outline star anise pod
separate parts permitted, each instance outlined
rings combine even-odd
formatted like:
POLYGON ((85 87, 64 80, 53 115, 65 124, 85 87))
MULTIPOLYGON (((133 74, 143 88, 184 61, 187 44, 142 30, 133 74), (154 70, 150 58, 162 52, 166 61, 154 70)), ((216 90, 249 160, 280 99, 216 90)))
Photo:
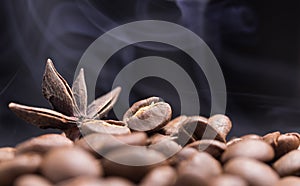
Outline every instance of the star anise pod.
POLYGON ((69 86, 66 81, 56 70, 51 60, 48 58, 46 65, 45 72, 43 78, 42 89, 44 97, 50 102, 54 110, 47 109, 22 105, 14 103, 9 103, 9 108, 19 117, 28 122, 43 129, 50 128, 60 129, 65 132, 66 136, 73 140, 78 139, 81 135, 80 130, 85 133, 97 132, 115 134, 121 134, 130 133, 129 129, 125 123, 109 120, 101 120, 112 108, 116 102, 122 88, 119 87, 95 100, 87 106, 87 92, 83 69, 81 69, 79 74, 73 83, 72 90, 69 86))

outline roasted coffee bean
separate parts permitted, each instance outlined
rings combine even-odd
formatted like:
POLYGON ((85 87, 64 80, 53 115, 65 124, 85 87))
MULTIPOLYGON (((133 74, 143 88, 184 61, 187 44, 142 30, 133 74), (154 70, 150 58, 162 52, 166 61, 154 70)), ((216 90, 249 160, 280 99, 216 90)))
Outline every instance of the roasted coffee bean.
POLYGON ((3 162, 0 165, 0 185, 11 185, 17 177, 23 174, 28 174, 33 173, 37 171, 41 163, 42 159, 40 155, 36 154, 25 154, 15 157, 14 159, 3 162))
POLYGON ((300 178, 298 177, 293 176, 289 176, 284 178, 283 178, 279 180, 275 186, 299 186, 300 184, 300 178))
POLYGON ((129 145, 132 146, 143 146, 147 144, 147 137, 146 133, 142 132, 133 132, 133 133, 122 135, 118 135, 114 136, 107 134, 94 133, 90 134, 75 142, 75 145, 84 149, 90 152, 97 157, 101 157, 110 151, 116 148, 118 148, 129 145))
POLYGON ((168 166, 161 166, 154 169, 149 173, 145 176, 139 185, 142 186, 154 186, 152 185, 159 186, 169 186, 173 185, 176 181, 176 179, 177 175, 175 170, 172 167, 168 166))
POLYGON ((172 139, 170 136, 157 135, 152 141, 148 148, 151 149, 155 150, 165 155, 165 157, 170 157, 178 152, 182 149, 182 147, 174 141, 172 139))
MULTIPOLYGON (((177 169, 179 176, 176 185, 179 185, 179 183, 183 183, 181 179, 185 180, 190 177, 192 181, 197 181, 201 181, 201 183, 208 183, 208 182, 210 178, 221 174, 222 170, 221 164, 209 154, 205 152, 199 152, 195 154, 191 157, 191 158, 185 161, 183 161, 178 165, 177 169)), ((192 182, 187 182, 190 184, 194 185, 194 183, 192 182)))
POLYGON ((9 147, 4 147, 0 148, 0 164, 3 162, 13 159, 15 156, 15 148, 9 147))
POLYGON ((185 147, 182 149, 176 154, 168 160, 169 164, 172 165, 176 166, 181 162, 186 160, 190 158, 197 153, 199 152, 194 148, 190 147, 185 147))
POLYGON ((226 174, 222 174, 224 175, 220 175, 211 180, 208 184, 208 186, 248 186, 248 184, 245 180, 240 177, 234 175, 226 174))
POLYGON ((79 176, 102 176, 102 168, 100 162, 95 159, 88 153, 79 148, 69 148, 64 147, 62 148, 57 148, 50 151, 46 154, 42 163, 41 170, 42 174, 46 177, 51 181, 56 183, 57 182, 74 177, 79 176))
POLYGON ((243 140, 242 138, 232 138, 234 139, 230 139, 226 144, 227 148, 228 147, 239 142, 243 140))
POLYGON ((208 153, 214 157, 218 159, 222 154, 226 148, 226 144, 222 142, 215 140, 198 140, 200 141, 196 141, 187 145, 187 147, 191 147, 197 149, 199 151, 203 151, 208 153))
POLYGON ((244 157, 238 157, 233 159, 232 159, 227 162, 224 167, 224 172, 230 174, 236 175, 241 177, 245 180, 247 181, 250 186, 274 186, 277 182, 279 178, 279 177, 275 171, 270 167, 268 165, 261 162, 257 160, 244 157))
MULTIPOLYGON (((177 136, 178 134, 179 129, 183 126, 183 124, 187 121, 188 117, 184 115, 180 116, 179 116, 172 120, 167 123, 168 124, 164 126, 162 130, 163 130, 164 134, 171 136, 177 136)), ((207 119, 206 118, 202 118, 206 121, 207 123, 207 119)))
POLYGON ((275 152, 275 157, 276 159, 291 151, 296 149, 299 147, 300 141, 299 142, 300 137, 298 133, 294 133, 280 134, 280 132, 274 132, 264 136, 263 139, 273 147, 275 152))
POLYGON ((52 186, 52 183, 50 182, 46 179, 38 175, 32 174, 29 174, 21 176, 19 178, 18 177, 14 183, 14 186, 52 186))
POLYGON ((112 151, 106 154, 106 159, 103 160, 103 165, 105 172, 105 176, 118 176, 126 178, 134 182, 138 182, 148 173, 154 168, 161 165, 165 162, 166 157, 157 151, 139 147, 140 148, 130 147, 132 148, 125 147, 127 148, 119 148, 112 151))
POLYGON ((273 165, 273 167, 281 177, 293 175, 298 176, 300 175, 300 151, 298 150, 294 150, 286 154, 276 161, 273 165))
MULTIPOLYGON (((217 136, 216 135, 215 139, 221 141, 222 142, 226 142, 226 138, 232 127, 232 125, 231 120, 226 116, 221 114, 217 114, 212 116, 208 119, 208 125, 212 127, 216 132, 217 136)), ((215 138, 209 138, 208 136, 208 139, 213 139, 215 138)))
POLYGON ((44 154, 50 150, 55 147, 60 147, 64 146, 68 147, 73 146, 73 142, 69 139, 61 135, 57 134, 46 134, 41 136, 30 139, 21 143, 16 146, 16 155, 21 154, 29 152, 32 152, 44 154))
POLYGON ((57 186, 104 186, 103 180, 100 180, 100 179, 96 177, 86 176, 81 176, 73 178, 66 180, 65 180, 55 185, 57 186))
POLYGON ((123 121, 126 122, 131 129, 137 131, 146 131, 151 132, 159 130, 167 124, 171 118, 172 114, 171 106, 167 103, 163 102, 160 98, 156 97, 150 97, 150 98, 143 100, 137 102, 133 104, 129 110, 125 113, 123 117, 123 121))
POLYGON ((103 181, 103 186, 134 186, 134 184, 128 180, 120 177, 109 177, 107 178, 101 181, 103 181))
POLYGON ((83 123, 80 128, 81 128, 81 132, 83 135, 87 135, 93 133, 109 134, 114 135, 118 135, 129 134, 130 132, 130 130, 125 123, 121 121, 107 120, 106 121, 102 120, 90 120, 83 122, 83 123))
POLYGON ((271 161, 274 157, 274 151, 272 147, 268 144, 262 140, 249 139, 245 139, 237 143, 231 145, 227 147, 227 148, 222 155, 221 159, 223 163, 224 162, 236 157, 247 157, 251 158, 265 162, 267 162, 271 161))

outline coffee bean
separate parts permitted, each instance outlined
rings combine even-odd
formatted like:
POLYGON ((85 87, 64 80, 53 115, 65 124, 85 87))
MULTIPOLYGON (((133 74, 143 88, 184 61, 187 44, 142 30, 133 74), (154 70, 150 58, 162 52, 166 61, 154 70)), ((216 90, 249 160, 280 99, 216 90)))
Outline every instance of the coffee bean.
POLYGON ((105 172, 105 176, 118 176, 126 178, 134 182, 138 182, 149 172, 154 168, 161 165, 165 163, 165 157, 160 153, 154 150, 143 148, 136 148, 133 147, 129 148, 119 148, 112 151, 106 154, 106 159, 103 160, 103 165, 105 172))
POLYGON ((275 157, 276 159, 291 151, 296 149, 299 147, 300 141, 299 142, 300 137, 298 133, 294 133, 280 134, 280 132, 274 132, 264 136, 263 139, 273 147, 275 151, 275 157))
POLYGON ((37 171, 41 163, 42 159, 40 155, 36 154, 26 154, 15 157, 14 159, 3 162, 0 165, 0 185, 11 185, 15 179, 19 176, 23 174, 28 174, 33 173, 37 171))
POLYGON ((120 177, 109 177, 103 180, 103 186, 134 186, 134 184, 128 180, 120 177))
MULTIPOLYGON (((180 116, 179 116, 172 120, 167 123, 162 129, 164 132, 164 134, 171 136, 177 136, 178 134, 179 129, 183 126, 183 124, 187 121, 188 117, 184 115, 180 116)), ((207 119, 206 118, 202 118, 206 121, 207 123, 207 119)))
POLYGON ((0 148, 0 164, 3 162, 13 159, 15 156, 15 148, 9 147, 4 147, 0 148))
POLYGON ((169 104, 162 101, 160 98, 156 97, 150 97, 150 98, 143 100, 137 102, 133 104, 129 110, 125 113, 123 117, 123 121, 126 122, 131 129, 137 131, 144 131, 151 132, 156 131, 160 129, 166 125, 171 118, 172 112, 171 108, 169 104))
POLYGON ((234 139, 230 139, 226 144, 227 148, 228 147, 239 142, 243 140, 242 138, 232 138, 234 139))
POLYGON ((215 140, 204 140, 206 139, 202 140, 196 141, 187 145, 187 147, 191 147, 197 149, 199 151, 203 151, 208 153, 217 159, 220 157, 226 148, 226 144, 222 142, 215 140))
MULTIPOLYGON (((232 125, 231 120, 226 116, 221 114, 217 114, 212 116, 208 119, 208 125, 209 125, 214 129, 215 129, 217 136, 216 135, 215 139, 221 141, 222 142, 226 142, 226 138, 232 127, 232 125)), ((207 138, 209 139, 213 139, 215 138, 207 138)))
POLYGON ((151 149, 155 150, 165 155, 165 157, 170 157, 178 152, 182 149, 182 147, 174 141, 173 141, 171 137, 167 136, 160 135, 162 136, 158 137, 154 137, 154 140, 150 140, 152 141, 148 148, 151 149))
POLYGON ((88 153, 79 148, 69 148, 64 147, 62 148, 57 148, 50 151, 46 154, 42 163, 41 170, 42 174, 46 177, 51 181, 55 182, 55 183, 63 180, 78 176, 102 176, 102 168, 100 162, 95 159, 88 153))
POLYGON ((93 133, 109 134, 114 135, 118 135, 129 134, 130 132, 130 130, 125 123, 121 121, 107 120, 106 121, 102 120, 90 120, 83 122, 82 126, 79 128, 81 128, 81 132, 83 135, 87 135, 93 133))
POLYGON ((189 147, 185 147, 182 149, 176 154, 168 160, 169 164, 171 165, 178 166, 179 163, 186 160, 190 158, 197 153, 199 152, 194 148, 189 147))
POLYGON ((143 146, 147 144, 147 137, 146 133, 142 132, 133 132, 133 133, 122 135, 118 135, 114 136, 107 134, 94 133, 90 134, 75 142, 75 145, 84 149, 90 152, 97 157, 101 157, 110 151, 116 148, 118 148, 129 145, 132 146, 143 146))
POLYGON ((173 185, 176 181, 176 176, 177 178, 176 172, 172 167, 168 166, 161 166, 154 169, 149 173, 145 176, 139 185, 142 186, 154 186, 152 185, 159 186, 168 186, 173 185))
POLYGON ((224 175, 220 175, 211 180, 208 184, 208 186, 248 186, 248 184, 245 180, 240 177, 234 175, 226 174, 222 174, 224 175))
POLYGON ((278 181, 275 186, 299 186, 300 184, 300 178, 298 177, 293 176, 289 176, 284 178, 283 178, 278 181))
POLYGON ((276 161, 273 165, 273 167, 281 177, 293 175, 298 176, 300 175, 300 151, 298 150, 294 150, 286 154, 276 161))
POLYGON ((47 134, 27 140, 21 143, 16 146, 16 155, 21 154, 29 152, 33 152, 43 154, 55 147, 68 146, 73 146, 73 142, 69 139, 61 135, 57 134, 47 134))
POLYGON ((100 179, 96 177, 86 176, 80 176, 78 177, 73 178, 66 180, 65 180, 55 185, 57 186, 104 186, 103 180, 100 179))
POLYGON ((244 157, 238 157, 233 159, 232 159, 227 162, 224 167, 224 172, 230 174, 236 175, 241 177, 245 180, 247 181, 250 186, 274 186, 277 182, 279 178, 277 174, 272 168, 265 164, 257 160, 244 157))
POLYGON ((188 178, 190 178, 192 182, 188 182, 188 183, 193 185, 196 183, 192 183, 195 181, 200 181, 200 183, 208 183, 211 177, 213 177, 221 174, 222 172, 222 168, 220 163, 209 154, 205 152, 199 152, 195 154, 191 157, 191 158, 185 161, 182 161, 177 168, 177 169, 179 176, 176 185, 179 185, 179 183, 183 183, 181 179, 185 180, 188 178))
POLYGON ((25 175, 18 177, 14 183, 14 186, 52 186, 52 183, 51 183, 46 179, 38 175, 32 174, 28 174, 26 175, 25 175))
POLYGON ((262 140, 263 138, 264 137, 254 134, 249 134, 245 135, 239 138, 244 139, 253 139, 262 140))
POLYGON ((227 148, 222 155, 221 159, 223 163, 224 162, 236 157, 247 157, 251 158, 265 162, 267 162, 271 161, 274 157, 274 151, 272 147, 268 144, 262 140, 249 139, 245 139, 237 143, 231 145, 227 147, 227 148))

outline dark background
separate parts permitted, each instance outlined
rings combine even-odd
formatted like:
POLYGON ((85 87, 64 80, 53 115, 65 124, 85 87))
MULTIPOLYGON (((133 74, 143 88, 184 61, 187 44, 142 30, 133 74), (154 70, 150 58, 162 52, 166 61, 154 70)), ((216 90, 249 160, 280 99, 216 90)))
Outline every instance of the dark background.
MULTIPOLYGON (((199 35, 209 46, 217 58, 223 71, 227 89, 227 107, 226 114, 234 121, 231 136, 236 136, 251 133, 264 134, 274 130, 299 132, 300 112, 300 89, 299 30, 299 1, 265 1, 227 0, 221 1, 213 0, 209 1, 197 0, 187 1, 181 0, 175 1, 167 0, 84 0, 80 1, 56 0, 49 1, 35 0, 3 0, 0 7, 0 63, 0 146, 7 146, 14 145, 21 141, 40 134, 54 131, 38 129, 22 121, 6 108, 10 101, 41 107, 50 107, 41 92, 41 81, 46 59, 50 57, 61 74, 71 84, 78 61, 85 50, 93 41, 106 31, 125 23, 138 20, 153 19, 170 21, 184 26, 199 35)), ((201 69, 195 67, 194 62, 183 52, 160 43, 144 43, 126 47, 115 54, 102 71, 99 77, 95 95, 100 95, 110 90, 112 81, 117 73, 127 64, 131 61, 140 57, 154 55, 166 57, 181 65, 191 76, 197 87, 200 99, 201 109, 201 115, 208 116, 210 109, 210 94, 208 85, 201 69)), ((145 78, 137 83, 133 88, 130 99, 130 103, 143 98, 154 95, 160 96, 171 104, 174 110, 173 117, 177 116, 180 111, 178 95, 173 86, 164 80, 156 78, 145 78)))

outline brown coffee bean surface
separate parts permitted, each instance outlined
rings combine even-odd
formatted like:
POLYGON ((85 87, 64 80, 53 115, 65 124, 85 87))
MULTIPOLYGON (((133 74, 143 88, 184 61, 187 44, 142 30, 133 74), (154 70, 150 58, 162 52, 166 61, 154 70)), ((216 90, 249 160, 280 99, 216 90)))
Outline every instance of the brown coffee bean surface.
POLYGON ((14 186, 52 186, 53 184, 46 179, 38 175, 32 174, 29 174, 25 175, 18 177, 14 183, 14 186))

